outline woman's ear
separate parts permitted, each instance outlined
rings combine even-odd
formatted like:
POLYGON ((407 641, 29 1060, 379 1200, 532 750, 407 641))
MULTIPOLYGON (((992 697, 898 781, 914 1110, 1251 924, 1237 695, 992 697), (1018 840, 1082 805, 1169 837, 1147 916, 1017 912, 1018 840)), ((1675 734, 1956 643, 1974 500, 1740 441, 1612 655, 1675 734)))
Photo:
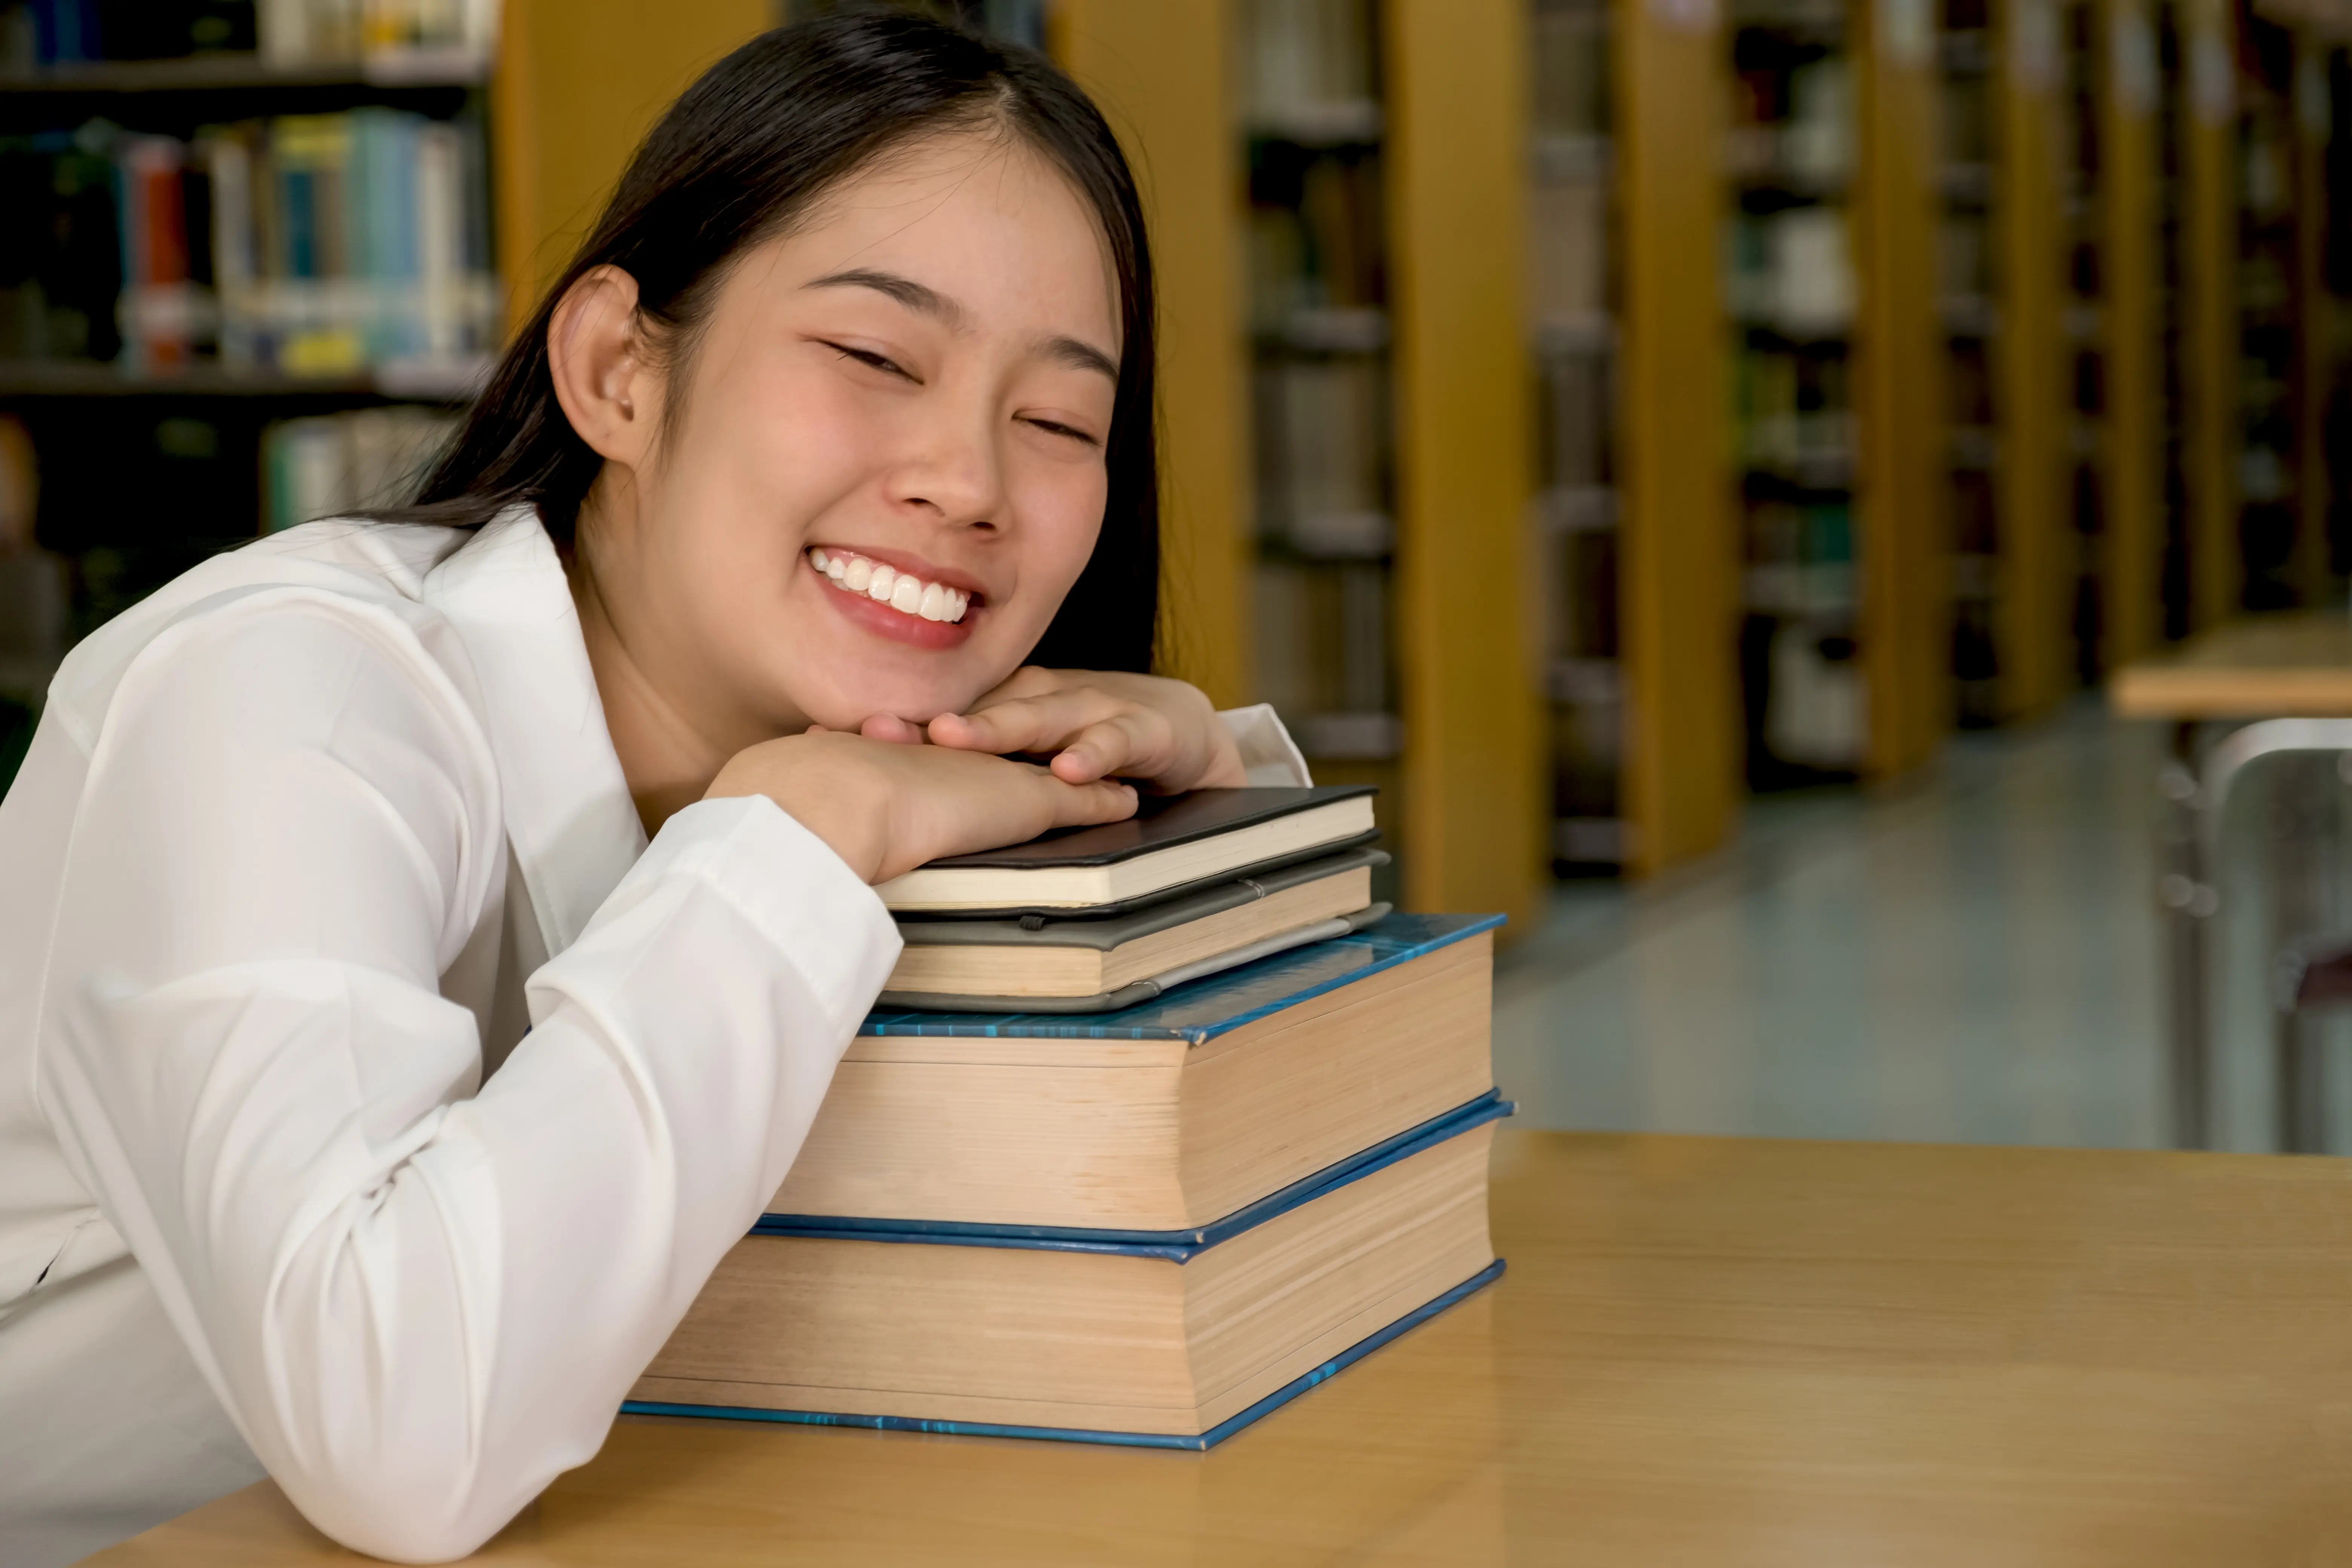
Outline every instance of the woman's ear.
POLYGON ((634 277, 620 268, 604 264, 586 272, 567 289, 551 318, 547 346, 556 397, 573 429, 589 447, 605 458, 636 468, 646 462, 660 415, 660 376, 646 362, 636 314, 638 289, 634 277))

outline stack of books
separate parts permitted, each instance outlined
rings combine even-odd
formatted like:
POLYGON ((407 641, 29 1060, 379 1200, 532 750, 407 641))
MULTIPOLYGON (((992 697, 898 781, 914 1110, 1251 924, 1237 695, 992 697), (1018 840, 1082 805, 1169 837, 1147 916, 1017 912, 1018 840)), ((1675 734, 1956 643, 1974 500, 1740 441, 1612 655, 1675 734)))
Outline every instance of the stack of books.
POLYGON ((1489 1045, 1492 932, 1500 916, 1399 916, 1372 900, 1370 789, 1215 790, 1150 803, 1136 820, 930 865, 882 888, 909 940, 882 1002, 846 1053, 803 1151, 768 1213, 724 1260, 625 1406, 633 1411, 1194 1448, 1209 1447, 1498 1276, 1486 1228, 1486 1160, 1493 1124, 1512 1109, 1493 1089, 1489 1045))

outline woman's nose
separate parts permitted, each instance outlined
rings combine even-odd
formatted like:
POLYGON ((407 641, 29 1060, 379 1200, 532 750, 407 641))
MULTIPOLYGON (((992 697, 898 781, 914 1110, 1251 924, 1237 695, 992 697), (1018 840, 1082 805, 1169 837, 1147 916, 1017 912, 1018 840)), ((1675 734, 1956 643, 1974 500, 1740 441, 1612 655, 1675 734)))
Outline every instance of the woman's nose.
POLYGON ((902 463, 893 481, 893 500, 927 510, 953 526, 1001 527, 1006 508, 1003 464, 994 420, 989 409, 941 405, 923 427, 908 459, 902 463))

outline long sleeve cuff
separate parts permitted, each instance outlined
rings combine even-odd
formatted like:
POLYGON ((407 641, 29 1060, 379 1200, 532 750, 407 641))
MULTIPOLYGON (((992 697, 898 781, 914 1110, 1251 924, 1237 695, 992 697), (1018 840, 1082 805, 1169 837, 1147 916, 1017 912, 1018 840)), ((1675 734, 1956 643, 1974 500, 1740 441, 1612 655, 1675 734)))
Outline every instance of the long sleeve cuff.
POLYGON ((1314 783, 1307 764, 1271 704, 1260 704, 1218 713, 1235 741, 1245 772, 1247 784, 1252 786, 1309 786, 1314 783))

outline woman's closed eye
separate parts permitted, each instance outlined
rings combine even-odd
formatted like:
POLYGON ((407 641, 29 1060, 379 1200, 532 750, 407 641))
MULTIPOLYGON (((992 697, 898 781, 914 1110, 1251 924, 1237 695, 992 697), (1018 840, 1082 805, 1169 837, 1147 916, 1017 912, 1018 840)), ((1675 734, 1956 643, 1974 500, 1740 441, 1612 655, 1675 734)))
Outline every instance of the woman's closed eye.
POLYGON ((1088 432, 1049 418, 1028 416, 1024 420, 1034 427, 1053 435, 1067 438, 1089 447, 1097 447, 1101 444, 1097 437, 1088 432))
POLYGON ((882 353, 827 340, 817 340, 842 357, 919 385, 922 379, 882 353))

